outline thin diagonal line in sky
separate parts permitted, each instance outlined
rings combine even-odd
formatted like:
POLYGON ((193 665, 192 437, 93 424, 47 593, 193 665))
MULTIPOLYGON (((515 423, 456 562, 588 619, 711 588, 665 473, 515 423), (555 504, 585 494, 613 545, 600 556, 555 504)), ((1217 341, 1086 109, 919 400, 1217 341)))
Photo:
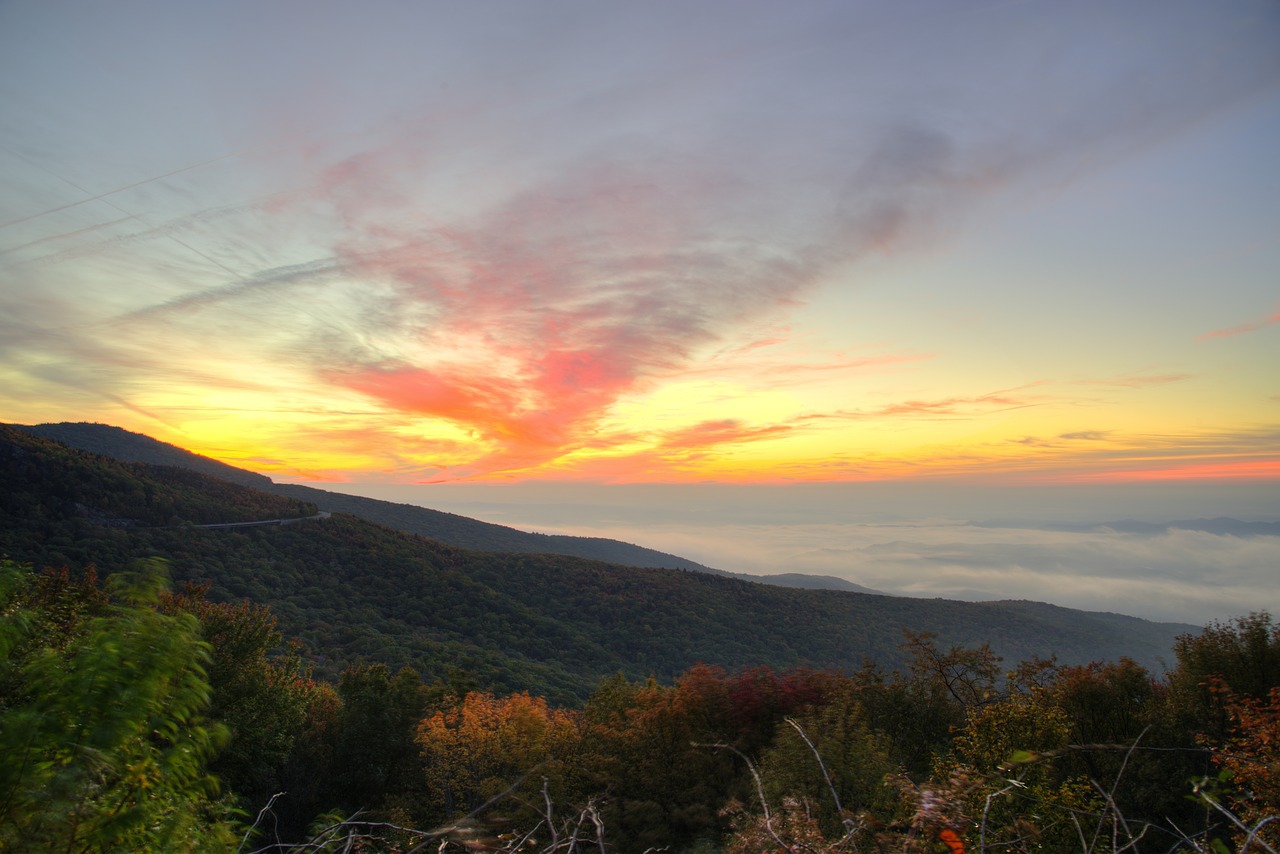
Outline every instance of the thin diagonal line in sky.
MULTIPOLYGON (((217 162, 238 157, 239 153, 231 153, 207 160, 159 175, 150 177, 98 194, 53 208, 0 223, 0 229, 26 222, 47 215, 95 201, 104 200, 113 195, 150 183, 198 169, 217 162)), ((62 176, 55 176, 82 192, 90 192, 62 176)), ((48 173, 49 170, 14 152, 9 152, 48 173)))

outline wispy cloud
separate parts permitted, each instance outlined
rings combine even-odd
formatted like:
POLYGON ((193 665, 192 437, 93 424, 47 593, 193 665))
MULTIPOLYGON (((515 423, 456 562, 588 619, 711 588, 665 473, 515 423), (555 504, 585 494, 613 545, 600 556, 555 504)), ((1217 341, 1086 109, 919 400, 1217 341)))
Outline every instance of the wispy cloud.
POLYGON ((1182 373, 1156 373, 1152 374, 1131 374, 1108 377, 1087 378, 1071 380, 1072 384, 1080 385, 1119 388, 1139 388, 1163 385, 1185 381, 1193 378, 1192 374, 1182 373))
POLYGON ((1030 385, 1017 388, 1001 390, 981 395, 951 397, 921 400, 909 399, 863 410, 845 410, 811 414, 809 418, 826 418, 856 420, 877 420, 914 419, 937 420, 966 420, 981 417, 992 413, 1043 405, 1049 398, 1025 394, 1030 385))
POLYGON ((1254 321, 1248 322, 1231 327, 1215 330, 1197 336, 1197 340, 1232 337, 1252 333, 1280 323, 1280 309, 1269 315, 1254 321))
MULTIPOLYGON (((395 191, 383 185, 380 162, 371 153, 328 170, 322 190, 343 224, 335 254, 351 276, 388 285, 393 293, 377 318, 392 319, 393 329, 380 329, 402 341, 398 356, 367 352, 324 372, 328 380, 376 399, 394 411, 446 419, 474 432, 489 451, 471 470, 489 471, 550 461, 588 442, 603 415, 622 395, 642 389, 659 376, 714 369, 721 356, 701 364, 694 356, 710 346, 720 346, 743 325, 794 305, 833 267, 892 244, 935 210, 957 204, 968 189, 965 171, 942 136, 914 133, 876 150, 850 180, 851 209, 834 219, 812 219, 816 231, 796 237, 770 227, 775 217, 759 187, 718 163, 667 158, 597 163, 515 196, 470 222, 433 223, 409 208, 394 216, 395 191)), ((918 355, 875 355, 796 365, 808 374, 922 359, 918 355)), ((778 374, 790 366, 775 361, 768 369, 778 374)))
POLYGON ((342 270, 333 260, 318 260, 302 264, 289 265, 278 268, 263 270, 237 281, 183 294, 173 298, 128 312, 113 319, 112 323, 128 323, 169 314, 183 314, 204 307, 237 300, 249 295, 256 295, 265 290, 288 287, 296 284, 322 282, 335 277, 342 270))
POLYGON ((1044 450, 1044 456, 1014 461, 1009 470, 1013 474, 1023 467, 1028 475, 1044 482, 1062 483, 1166 481, 1190 481, 1207 479, 1240 480, 1275 478, 1280 471, 1280 431, 1272 426, 1243 430, 1199 433, 1134 433, 1116 430, 1077 431, 1048 438, 1032 436, 1017 440, 1018 444, 1044 450))
MULTIPOLYGON (((985 201, 1009 188, 1048 193, 1269 91, 1278 70, 1269 30, 1239 6, 1230 14, 1182 4, 1008 4, 957 13, 949 4, 925 2, 921 16, 890 4, 761 6, 756 17, 714 0, 673 13, 661 3, 601 12, 573 4, 535 13, 514 2, 503 16, 453 9, 428 28, 416 11, 396 33, 379 16, 318 12, 312 36, 288 40, 295 22, 263 11, 259 27, 227 26, 228 50, 195 42, 188 19, 144 29, 128 14, 98 22, 118 38, 121 76, 70 90, 14 74, 32 110, 10 121, 16 137, 5 170, 23 198, 3 220, 0 305, 2 399, 15 404, 39 390, 70 412, 90 395, 170 420, 206 410, 261 415, 252 430, 275 441, 339 442, 359 464, 431 477, 498 475, 632 463, 659 471, 848 421, 893 424, 974 420, 1064 401, 1066 381, 1015 386, 1008 374, 976 388, 937 380, 826 401, 815 392, 784 411, 720 417, 698 401, 651 424, 616 424, 617 409, 668 382, 731 381, 751 393, 835 388, 835 380, 939 365, 949 357, 940 341, 902 337, 866 342, 854 331, 833 346, 787 328, 814 294, 839 293, 857 330, 856 290, 868 262, 936 245, 966 226, 985 201), (169 113, 191 101, 191 90, 156 76, 155 49, 190 50, 191 76, 213 96, 171 126, 169 113), (81 131, 106 115, 100 142, 81 131), (137 81, 157 98, 132 104, 137 81)), ((1117 377, 1078 380, 1102 394, 1181 382, 1190 374, 1119 369, 1117 377)), ((886 459, 849 458, 778 463, 790 474, 876 471, 886 459)), ((1021 446, 1105 445, 1116 436, 1046 431, 1021 446)), ((946 470, 972 464, 990 449, 930 447, 931 461, 946 470)), ((92 55, 109 41, 86 29, 66 36, 92 55)), ((1275 317, 1205 336, 1236 334, 1276 322, 1275 317)))
POLYGON ((760 388, 789 387, 830 376, 851 377, 937 359, 936 354, 895 352, 867 354, 835 353, 821 357, 801 356, 784 350, 772 351, 788 341, 784 336, 771 339, 753 342, 747 346, 725 348, 681 369, 679 375, 683 378, 712 377, 751 377, 753 386, 760 388))
POLYGON ((1063 447, 1065 443, 1088 442, 1102 442, 1107 441, 1114 436, 1114 431, 1091 430, 1062 433, 1050 438, 1035 436, 1026 436, 1008 441, 1030 447, 1049 448, 1056 448, 1063 447))
POLYGON ((750 426, 733 419, 709 421, 686 428, 663 434, 660 445, 661 450, 668 453, 673 451, 694 452, 717 447, 776 438, 791 432, 793 428, 787 425, 750 426))
POLYGON ((1113 431, 1107 431, 1093 430, 1091 431, 1079 431, 1059 434, 1058 438, 1071 441, 1105 441, 1111 436, 1113 431))

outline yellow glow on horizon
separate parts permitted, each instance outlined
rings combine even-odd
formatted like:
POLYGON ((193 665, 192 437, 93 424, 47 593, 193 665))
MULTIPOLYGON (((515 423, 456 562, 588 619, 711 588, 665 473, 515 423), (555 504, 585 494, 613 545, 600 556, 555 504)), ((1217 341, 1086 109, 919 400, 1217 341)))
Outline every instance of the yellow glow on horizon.
POLYGON ((563 438, 520 435, 526 424, 556 424, 494 409, 494 424, 414 414, 411 397, 403 407, 278 366, 239 364, 207 383, 187 364, 190 382, 136 390, 130 403, 97 418, 275 478, 319 481, 552 480, 673 483, 706 481, 760 483, 949 478, 1122 482, 1173 479, 1227 480, 1280 478, 1265 426, 1276 421, 1274 403, 1258 398, 1251 410, 1232 390, 1222 391, 1223 409, 1186 406, 1189 389, 1198 399, 1215 400, 1212 384, 1179 374, 1044 382, 995 391, 974 381, 938 390, 915 364, 907 375, 886 377, 873 369, 839 381, 818 370, 787 383, 775 372, 718 368, 643 387, 616 400, 596 421, 576 420, 563 438))
POLYGON ((746 384, 725 379, 695 379, 667 383, 641 395, 624 398, 614 405, 602 425, 606 428, 623 431, 672 429, 695 422, 689 414, 695 413, 696 421, 731 419, 752 421, 777 421, 792 417, 803 412, 801 402, 792 390, 754 390, 746 384))

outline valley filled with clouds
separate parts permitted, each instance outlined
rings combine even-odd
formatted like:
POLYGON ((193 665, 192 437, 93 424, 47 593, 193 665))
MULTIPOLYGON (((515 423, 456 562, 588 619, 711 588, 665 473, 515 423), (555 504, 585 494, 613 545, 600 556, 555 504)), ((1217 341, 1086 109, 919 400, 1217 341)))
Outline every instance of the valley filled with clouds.
POLYGON ((1220 510, 1243 519, 1273 520, 1265 488, 1223 496, 1216 505, 1188 490, 1165 487, 1163 501, 1151 493, 1158 489, 1046 489, 1015 491, 872 484, 743 488, 723 486, 576 488, 562 484, 539 493, 512 485, 502 488, 465 486, 363 489, 367 494, 398 501, 411 501, 527 530, 617 539, 685 557, 715 568, 759 575, 793 572, 838 577, 888 594, 972 600, 1029 599, 1069 607, 1198 625, 1280 607, 1280 535, 1257 533, 1278 528, 1275 523, 1207 525, 1198 521, 1220 510), (1123 522, 1139 500, 1144 506, 1143 523, 1123 522))

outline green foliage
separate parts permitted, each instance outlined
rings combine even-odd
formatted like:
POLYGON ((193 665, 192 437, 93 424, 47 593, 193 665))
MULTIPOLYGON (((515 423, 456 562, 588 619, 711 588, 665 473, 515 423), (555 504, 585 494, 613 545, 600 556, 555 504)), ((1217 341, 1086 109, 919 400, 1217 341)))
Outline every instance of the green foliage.
MULTIPOLYGON (((1214 622, 1197 634, 1183 634, 1177 639, 1174 650, 1177 658, 1177 666, 1170 682, 1189 702, 1194 697, 1202 713, 1217 707, 1214 695, 1209 686, 1211 680, 1224 681, 1235 693, 1265 700, 1271 688, 1280 683, 1280 624, 1274 623, 1270 613, 1263 611, 1239 618, 1227 624, 1214 622)), ((1224 721, 1219 708, 1215 722, 1220 728, 1224 721)))
POLYGON ((666 847, 679 851, 701 839, 716 839, 727 826, 718 809, 732 796, 745 796, 745 770, 733 753, 719 747, 732 741, 739 727, 733 716, 733 686, 721 670, 700 665, 685 673, 675 686, 661 686, 651 679, 640 685, 626 683, 616 677, 605 681, 584 710, 584 719, 589 722, 579 760, 594 790, 609 793, 602 810, 603 819, 620 843, 622 853, 666 847))
POLYGON ((956 737, 952 754, 939 757, 936 778, 953 777, 958 769, 977 784, 965 792, 962 801, 976 835, 987 844, 1001 847, 1034 845, 1037 850, 1069 852, 1078 850, 1080 822, 1091 823, 1091 817, 1100 814, 1104 806, 1086 777, 1064 773, 1063 767, 1054 761, 1068 747, 1072 724, 1065 711, 1049 702, 1039 690, 1014 695, 970 709, 966 725, 956 737))
POLYGON ((204 588, 188 585, 178 594, 163 594, 160 604, 166 612, 194 616, 199 622, 200 635, 212 651, 206 668, 212 699, 207 715, 228 727, 229 740, 210 768, 238 796, 246 808, 262 802, 282 787, 280 772, 302 731, 316 688, 296 648, 280 649, 282 638, 270 609, 246 602, 236 604, 208 602, 204 588))
MULTIPOLYGON (((1159 745, 1197 743, 1205 746, 1224 745, 1239 736, 1237 712, 1252 703, 1266 704, 1271 690, 1280 685, 1280 628, 1268 612, 1259 612, 1224 623, 1213 622, 1198 633, 1181 635, 1174 646, 1178 664, 1157 696, 1163 701, 1153 705, 1152 728, 1154 737, 1148 736, 1143 742, 1159 745)), ((1235 830, 1231 821, 1201 798, 1185 798, 1171 812, 1183 826, 1208 838, 1228 838, 1235 830)), ((1166 780, 1187 781, 1188 786, 1216 778, 1218 771, 1208 752, 1181 752, 1160 763, 1166 780)), ((1232 793, 1233 788, 1247 788, 1248 774, 1243 774, 1218 795, 1230 801, 1245 803, 1232 793)), ((1162 790, 1148 785, 1143 791, 1147 798, 1162 790)), ((1280 814, 1280 805, 1272 805, 1272 811, 1280 814)))
POLYGON ((43 617, 17 604, 32 575, 7 561, 0 568, 0 608, 6 617, 0 625, 0 647, 10 681, 18 684, 0 714, 0 844, 7 850, 40 851, 119 850, 146 851, 213 850, 230 844, 230 830, 215 799, 217 784, 204 767, 226 733, 204 717, 210 694, 204 668, 209 658, 209 647, 200 640, 194 616, 160 614, 154 609, 165 584, 164 567, 157 562, 139 564, 133 572, 112 577, 109 587, 117 603, 105 615, 91 618, 68 641, 15 656, 29 646, 29 634, 43 617))
MULTIPOLYGON (((1171 693, 1132 661, 1071 667, 1036 661, 1019 667, 998 692, 994 657, 984 648, 940 651, 930 636, 909 636, 915 666, 907 673, 749 670, 736 675, 697 665, 669 686, 616 674, 603 680, 581 712, 556 709, 541 697, 467 691, 458 670, 427 687, 413 671, 368 664, 347 668, 335 688, 308 680, 296 652, 283 649, 272 613, 259 605, 209 603, 198 587, 167 595, 157 565, 107 580, 116 598, 108 603, 91 582, 62 571, 37 574, 8 565, 0 575, 2 682, 9 687, 0 705, 0 749, 22 761, 0 763, 0 848, 11 849, 217 850, 232 845, 233 832, 207 772, 217 738, 210 711, 226 718, 232 738, 220 760, 236 797, 250 815, 268 800, 254 791, 264 779, 288 794, 274 803, 266 824, 279 839, 304 839, 317 816, 362 813, 363 824, 337 825, 327 833, 383 851, 422 838, 378 822, 433 827, 502 795, 468 826, 477 838, 511 838, 512 829, 566 822, 585 803, 618 854, 650 849, 755 851, 781 840, 816 851, 871 850, 937 851, 948 844, 1066 852, 1145 834, 1161 851, 1189 832, 1209 842, 1233 838, 1223 822, 1196 829, 1175 812, 1150 813, 1127 787, 1142 758, 1126 755, 1117 771, 1098 754, 1102 777, 1089 773, 1079 739, 1151 738, 1171 693), (936 774, 913 783, 903 775, 902 737, 923 737, 936 774)), ((1252 821, 1267 819, 1271 794, 1276 707, 1215 687, 1233 728, 1226 755, 1232 776, 1201 792, 1197 803, 1227 804, 1252 821)), ((1191 788, 1143 773, 1140 786, 1189 793, 1191 788)), ((1192 734, 1165 727, 1162 744, 1193 745, 1192 734)))
POLYGON ((335 802, 352 811, 397 809, 408 814, 416 809, 424 797, 418 744, 414 743, 418 726, 426 711, 427 691, 416 672, 404 667, 393 676, 385 665, 352 665, 342 673, 337 689, 341 704, 333 736, 334 768, 341 769, 342 783, 335 802))
POLYGON ((773 744, 762 756, 760 767, 767 797, 776 805, 790 797, 804 803, 827 838, 837 838, 846 831, 845 822, 864 812, 883 816, 894 808, 894 797, 885 784, 886 778, 900 770, 892 761, 889 736, 875 729, 859 700, 857 686, 849 684, 828 699, 825 704, 790 721, 790 725, 780 728, 773 744))

